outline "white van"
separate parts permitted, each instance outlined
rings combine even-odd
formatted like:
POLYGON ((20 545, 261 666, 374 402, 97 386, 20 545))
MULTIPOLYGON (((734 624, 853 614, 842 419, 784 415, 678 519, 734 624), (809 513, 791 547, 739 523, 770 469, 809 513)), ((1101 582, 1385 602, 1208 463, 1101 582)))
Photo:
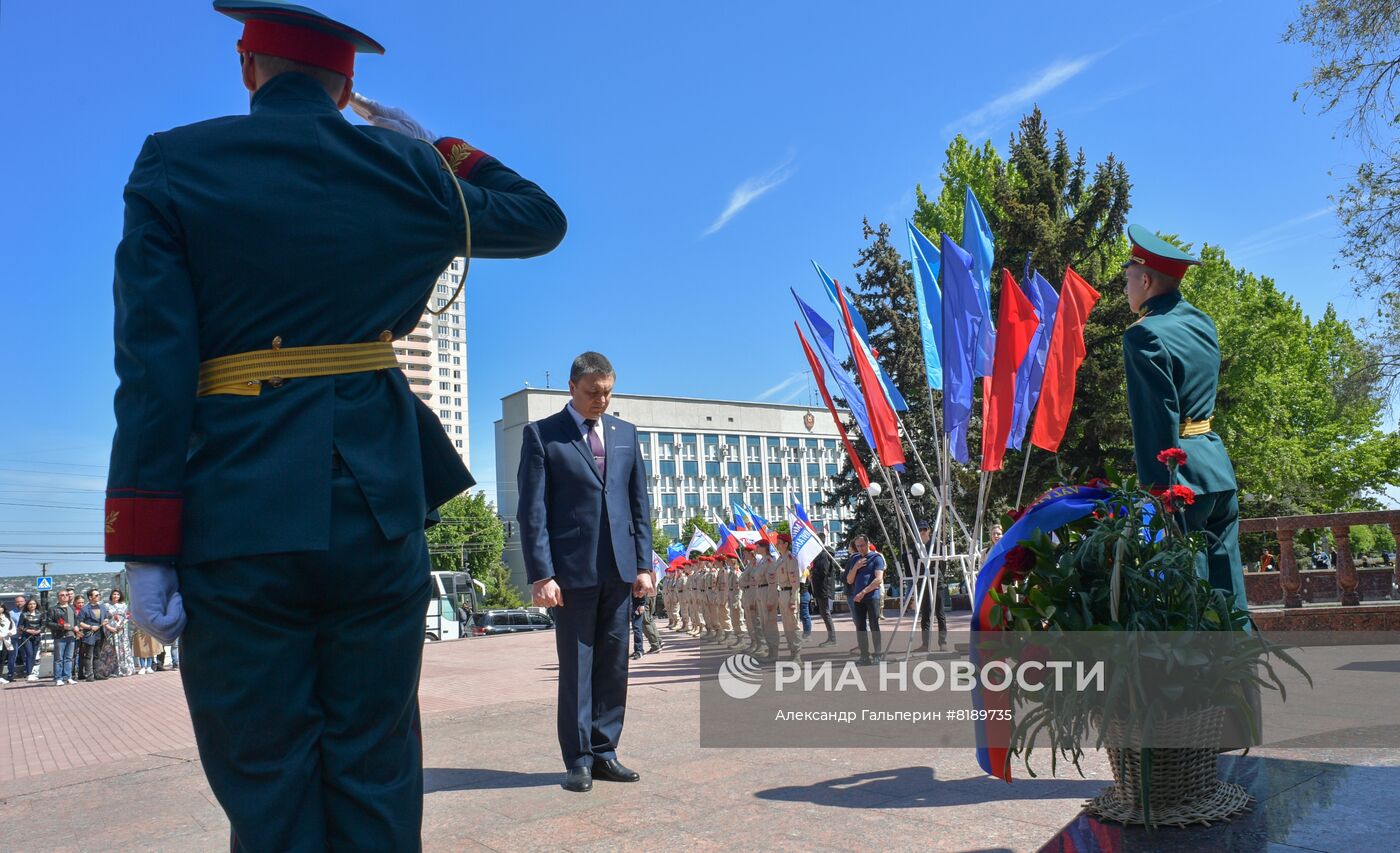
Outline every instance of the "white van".
POLYGON ((473 579, 468 572, 431 571, 433 593, 428 603, 425 621, 425 642, 471 637, 471 616, 478 608, 478 602, 485 593, 484 584, 473 579))

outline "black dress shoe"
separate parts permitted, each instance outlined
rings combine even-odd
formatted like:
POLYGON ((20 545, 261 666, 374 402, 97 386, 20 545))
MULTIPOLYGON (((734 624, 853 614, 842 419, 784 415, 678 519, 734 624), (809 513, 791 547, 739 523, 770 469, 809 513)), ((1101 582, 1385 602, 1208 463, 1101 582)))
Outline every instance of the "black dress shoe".
POLYGON ((574 792, 587 792, 592 790, 592 775, 589 767, 585 766, 569 769, 562 787, 566 790, 574 792))
POLYGON ((660 644, 649 647, 646 652, 647 655, 659 653, 664 648, 664 644, 660 644))
POLYGON ((595 763, 593 767, 593 775, 598 779, 606 781, 623 782, 637 782, 640 777, 638 773, 627 768, 614 759, 595 763))

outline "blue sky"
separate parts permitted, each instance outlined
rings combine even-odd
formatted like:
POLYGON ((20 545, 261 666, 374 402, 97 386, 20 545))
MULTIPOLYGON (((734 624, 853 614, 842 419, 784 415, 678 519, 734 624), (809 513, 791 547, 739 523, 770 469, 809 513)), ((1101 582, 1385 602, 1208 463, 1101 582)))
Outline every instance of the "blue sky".
MULTIPOLYGON (((553 373, 556 388, 575 353, 598 348, 614 359, 622 392, 807 402, 810 391, 793 333, 789 285, 818 299, 810 258, 849 280, 863 216, 896 223, 911 212, 916 182, 933 185, 951 134, 985 135, 1001 149, 1019 117, 1035 102, 1095 162, 1112 151, 1127 164, 1134 185, 1132 222, 1225 246, 1233 261, 1273 277, 1314 316, 1333 300, 1346 317, 1360 313, 1344 270, 1333 270, 1338 228, 1328 200, 1359 156, 1330 117, 1318 117, 1290 97, 1311 67, 1308 53, 1279 39, 1295 8, 1291 3, 1196 3, 1144 14, 1119 3, 1006 4, 755 2, 578 4, 329 0, 318 7, 380 39, 389 53, 359 60, 357 89, 407 110, 436 133, 462 136, 543 185, 570 216, 570 233, 558 251, 535 261, 476 261, 467 289, 473 468, 486 487, 495 488, 492 429, 501 396, 553 373)), ((0 8, 0 78, 8 81, 0 159, 0 303, 6 323, 0 354, 10 367, 0 435, 0 543, 94 547, 111 430, 111 259, 120 231, 122 185, 146 133, 247 108, 233 50, 239 27, 201 2, 127 4, 9 2, 0 8)), ((27 572, 35 557, 0 553, 0 573, 27 572)))

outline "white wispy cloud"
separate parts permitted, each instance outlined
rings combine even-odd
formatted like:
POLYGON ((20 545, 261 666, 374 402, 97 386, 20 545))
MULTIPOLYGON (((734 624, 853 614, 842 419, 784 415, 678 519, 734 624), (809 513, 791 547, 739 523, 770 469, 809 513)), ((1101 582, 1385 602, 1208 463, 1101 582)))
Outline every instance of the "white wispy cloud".
MULTIPOLYGON (((767 401, 786 393, 789 397, 793 394, 802 391, 801 386, 807 375, 807 371, 798 371, 755 396, 756 401, 767 401)), ((788 400, 785 396, 784 401, 788 400)))
MULTIPOLYGON (((1299 239, 1295 232, 1297 227, 1334 213, 1336 209, 1331 205, 1327 205, 1254 232, 1234 242, 1230 249, 1232 255, 1238 257, 1260 254, 1279 245, 1299 239)), ((1326 231, 1308 235, 1312 237, 1325 236, 1326 231)))
POLYGON ((943 133, 950 134, 961 132, 974 139, 986 136, 997 122, 1023 108, 1081 73, 1108 51, 1101 51, 1093 54, 1066 60, 1059 60, 1042 69, 1030 80, 1021 86, 996 97, 945 126, 943 133))
POLYGON ((720 230, 736 215, 758 198, 775 188, 790 178, 796 172, 795 153, 789 152, 782 162, 764 174, 746 179, 732 192, 726 207, 708 228, 703 232, 702 236, 708 236, 720 230))

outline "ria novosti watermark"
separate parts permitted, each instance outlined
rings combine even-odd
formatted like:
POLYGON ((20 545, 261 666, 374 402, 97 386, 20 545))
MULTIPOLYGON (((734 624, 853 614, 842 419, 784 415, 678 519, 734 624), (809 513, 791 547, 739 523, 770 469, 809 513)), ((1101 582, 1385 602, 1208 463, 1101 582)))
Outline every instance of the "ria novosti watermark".
MULTIPOLYGON (((1047 699, 1083 704, 1100 715, 1119 719, 1143 697, 1173 696, 1169 706, 1184 709, 1237 703, 1241 673, 1253 668, 1228 663, 1248 659, 1257 634, 1207 633, 1088 632, 1050 637, 1043 633, 992 632, 953 635, 945 652, 914 653, 907 630, 884 633, 883 661, 861 665, 853 656, 859 646, 854 631, 840 631, 835 649, 804 649, 802 661, 761 662, 747 655, 716 648, 708 665, 714 676, 702 678, 700 705, 702 747, 870 746, 875 747, 970 747, 976 745, 980 722, 1014 724, 1047 699)), ((1286 686, 1286 698, 1276 689, 1262 689, 1243 699, 1258 725, 1247 743, 1291 748, 1400 747, 1400 726, 1391 721, 1400 693, 1400 633, 1341 634, 1271 634, 1269 641, 1282 646, 1305 667, 1315 684, 1274 659, 1274 668, 1286 686)), ((1091 725, 1080 742, 1090 748, 1099 734, 1091 725)), ((1197 745, 1164 741, 1144 745, 1173 747, 1197 745)), ((1219 744, 1227 748, 1247 745, 1244 740, 1219 744)))

